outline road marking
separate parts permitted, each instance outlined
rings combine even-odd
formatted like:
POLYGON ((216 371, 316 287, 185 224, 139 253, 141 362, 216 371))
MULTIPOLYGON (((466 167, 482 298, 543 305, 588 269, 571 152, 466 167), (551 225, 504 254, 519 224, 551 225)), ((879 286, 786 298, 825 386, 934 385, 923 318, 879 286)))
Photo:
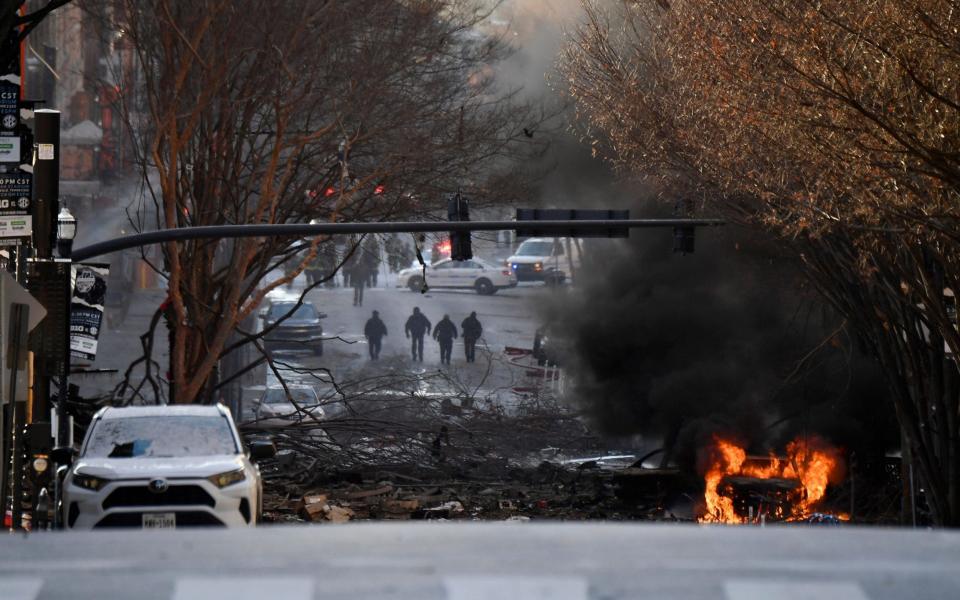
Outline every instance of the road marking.
POLYGON ((724 585, 727 600, 869 600, 858 583, 850 581, 818 582, 803 582, 783 580, 749 580, 727 580, 724 585))
POLYGON ((488 600, 494 598, 500 598, 514 600, 586 600, 588 596, 588 586, 586 578, 577 577, 475 576, 445 577, 444 582, 448 600, 488 600))
POLYGON ((35 600, 43 584, 43 579, 36 578, 14 577, 0 577, 0 596, 5 600, 35 600))
POLYGON ((263 600, 267 598, 281 598, 285 600, 310 600, 313 596, 314 582, 313 578, 297 577, 265 577, 247 578, 225 577, 183 577, 176 580, 172 600, 263 600))

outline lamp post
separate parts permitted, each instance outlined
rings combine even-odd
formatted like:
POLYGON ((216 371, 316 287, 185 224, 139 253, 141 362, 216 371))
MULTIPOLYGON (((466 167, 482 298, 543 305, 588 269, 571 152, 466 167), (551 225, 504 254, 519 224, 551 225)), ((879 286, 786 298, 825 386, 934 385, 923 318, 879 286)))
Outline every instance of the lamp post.
POLYGON ((61 447, 69 444, 70 438, 70 429, 67 417, 66 406, 68 395, 68 378, 70 359, 70 320, 71 284, 72 269, 69 264, 71 260, 73 242, 75 238, 77 229, 77 221, 68 208, 62 207, 57 218, 57 246, 60 257, 69 263, 66 272, 67 281, 66 330, 66 349, 59 376, 59 396, 56 409, 57 421, 56 444, 61 447))
POLYGON ((68 208, 62 207, 58 215, 57 222, 57 231, 58 237, 57 244, 58 252, 61 258, 67 259, 71 258, 73 242, 75 238, 77 229, 77 221, 68 208))
POLYGON ((62 516, 60 508, 61 502, 61 493, 59 475, 59 467, 64 466, 69 462, 68 458, 72 434, 67 408, 68 396, 70 353, 70 305, 72 293, 71 279, 72 275, 71 260, 73 243, 77 229, 77 221, 68 208, 62 207, 57 217, 57 250, 61 260, 67 262, 66 275, 66 329, 64 333, 66 340, 64 356, 60 364, 58 400, 56 406, 57 427, 55 434, 55 447, 60 451, 54 453, 58 458, 58 468, 54 473, 54 528, 59 527, 62 516))

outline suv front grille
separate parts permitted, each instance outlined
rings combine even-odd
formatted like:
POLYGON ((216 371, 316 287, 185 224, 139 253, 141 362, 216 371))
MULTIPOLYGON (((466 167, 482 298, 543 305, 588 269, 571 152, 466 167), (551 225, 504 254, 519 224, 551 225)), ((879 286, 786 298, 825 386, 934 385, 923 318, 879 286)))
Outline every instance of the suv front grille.
MULTIPOLYGON (((201 511, 176 511, 176 527, 204 526, 225 526, 225 524, 214 515, 201 511)), ((130 512, 128 513, 114 513, 106 516, 97 523, 93 528, 126 527, 142 527, 143 513, 139 512, 130 512)))
POLYGON ((152 492, 145 486, 125 486, 117 488, 103 501, 102 506, 104 510, 119 507, 154 506, 183 505, 201 505, 213 508, 217 502, 202 487, 195 485, 170 485, 166 491, 159 493, 152 492))
POLYGON ((543 271, 538 271, 534 269, 534 265, 530 264, 514 263, 514 273, 518 279, 535 279, 543 277, 543 271))

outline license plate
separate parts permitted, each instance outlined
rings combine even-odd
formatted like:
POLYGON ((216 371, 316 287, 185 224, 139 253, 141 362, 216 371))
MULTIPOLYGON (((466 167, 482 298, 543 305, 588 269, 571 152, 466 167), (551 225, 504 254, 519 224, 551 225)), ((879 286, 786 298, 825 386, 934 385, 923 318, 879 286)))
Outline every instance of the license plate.
POLYGON ((142 515, 142 525, 144 529, 174 529, 176 526, 176 522, 175 513, 146 513, 142 515))

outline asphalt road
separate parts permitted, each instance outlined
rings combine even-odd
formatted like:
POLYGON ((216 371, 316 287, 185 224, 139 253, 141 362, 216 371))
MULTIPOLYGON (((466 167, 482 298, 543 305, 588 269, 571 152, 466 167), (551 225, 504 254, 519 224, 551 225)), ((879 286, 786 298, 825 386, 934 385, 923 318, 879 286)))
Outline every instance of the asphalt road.
MULTIPOLYGON (((534 334, 537 327, 534 305, 541 295, 550 292, 541 284, 524 284, 516 288, 502 290, 491 296, 482 296, 471 290, 432 290, 425 294, 391 286, 394 282, 387 280, 386 285, 366 289, 363 307, 353 307, 353 288, 316 289, 307 296, 318 308, 329 315, 325 322, 325 332, 352 341, 363 340, 363 326, 373 310, 377 310, 388 329, 388 335, 384 340, 382 358, 410 355, 410 344, 404 336, 404 325, 414 307, 419 307, 434 326, 446 313, 458 326, 474 310, 484 327, 482 340, 478 347, 500 352, 506 346, 532 347, 534 334)), ((425 341, 424 364, 439 364, 439 346, 433 339, 425 341)), ((462 344, 459 338, 455 344, 454 361, 464 362, 462 344)))
POLYGON ((248 531, 105 532, 10 535, 0 543, 0 596, 5 600, 135 598, 139 600, 279 600, 391 598, 425 600, 543 600, 697 599, 754 600, 946 600, 960 597, 960 532, 814 527, 706 527, 659 524, 471 524, 374 524, 274 527, 248 531))
MULTIPOLYGON (((420 378, 426 388, 435 387, 437 392, 443 392, 445 386, 463 389, 476 389, 478 398, 495 395, 499 398, 513 394, 513 390, 528 390, 541 385, 545 379, 536 377, 538 370, 517 366, 516 361, 503 353, 506 346, 531 349, 538 321, 536 304, 547 294, 566 292, 546 288, 541 284, 522 284, 516 288, 502 290, 491 296, 481 296, 471 290, 432 290, 426 295, 395 287, 393 276, 381 276, 380 286, 366 289, 362 306, 353 306, 353 289, 343 287, 316 289, 307 294, 307 299, 328 316, 324 321, 324 356, 315 358, 310 352, 278 350, 273 354, 286 381, 325 387, 317 378, 329 378, 327 372, 333 375, 339 384, 366 380, 385 375, 420 378), (466 363, 462 339, 455 340, 451 366, 440 365, 439 344, 432 339, 424 339, 424 362, 414 362, 411 358, 411 342, 405 337, 404 326, 414 307, 419 307, 435 326, 447 313, 460 331, 460 323, 474 310, 483 327, 483 335, 477 346, 476 363, 466 363), (388 330, 379 361, 371 361, 363 329, 373 310, 378 311, 388 330)), ((279 294, 297 296, 301 293, 303 282, 297 280, 291 288, 278 290, 279 294)), ((276 377, 268 371, 263 384, 276 386, 276 377)), ((248 399, 261 392, 249 390, 248 399)))

